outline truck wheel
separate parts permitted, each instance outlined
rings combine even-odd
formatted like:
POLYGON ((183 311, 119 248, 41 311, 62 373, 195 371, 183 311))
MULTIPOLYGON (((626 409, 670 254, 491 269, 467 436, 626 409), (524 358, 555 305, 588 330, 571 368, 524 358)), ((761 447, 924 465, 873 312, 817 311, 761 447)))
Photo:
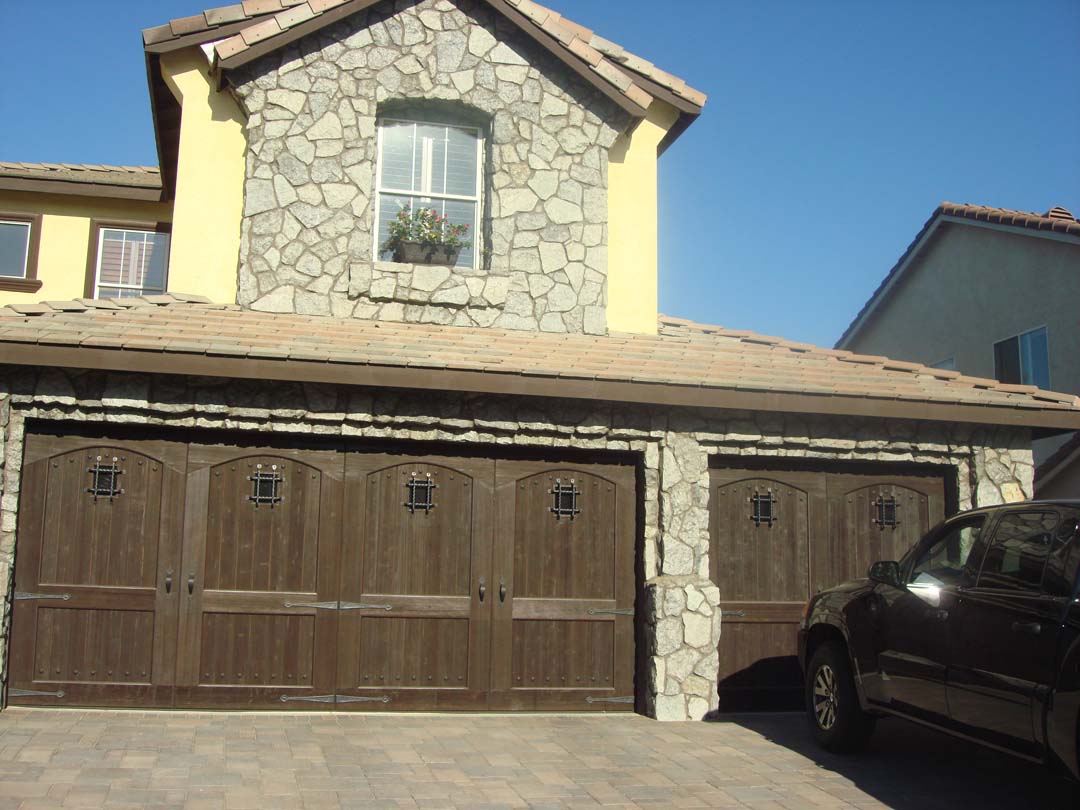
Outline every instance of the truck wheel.
POLYGON ((871 735, 876 721, 875 717, 863 711, 859 703, 856 687, 846 649, 840 642, 832 641, 823 644, 816 649, 807 668, 806 691, 806 705, 811 729, 818 744, 827 750, 839 753, 853 752, 863 748, 871 735))

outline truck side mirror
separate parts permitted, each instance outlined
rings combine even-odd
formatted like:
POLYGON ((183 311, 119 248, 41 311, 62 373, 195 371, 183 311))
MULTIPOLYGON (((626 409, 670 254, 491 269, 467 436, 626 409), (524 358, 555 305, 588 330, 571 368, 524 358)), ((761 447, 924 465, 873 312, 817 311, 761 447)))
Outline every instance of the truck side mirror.
POLYGON ((897 587, 902 587, 899 563, 895 561, 879 561, 873 563, 869 568, 867 576, 871 581, 897 587))

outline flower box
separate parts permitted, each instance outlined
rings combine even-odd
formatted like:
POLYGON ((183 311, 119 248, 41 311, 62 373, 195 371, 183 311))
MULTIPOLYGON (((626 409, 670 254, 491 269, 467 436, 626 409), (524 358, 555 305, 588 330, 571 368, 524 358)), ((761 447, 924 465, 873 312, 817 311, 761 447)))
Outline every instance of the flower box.
POLYGON ((417 264, 455 265, 462 247, 435 243, 428 243, 413 241, 399 241, 392 245, 394 262, 417 264))

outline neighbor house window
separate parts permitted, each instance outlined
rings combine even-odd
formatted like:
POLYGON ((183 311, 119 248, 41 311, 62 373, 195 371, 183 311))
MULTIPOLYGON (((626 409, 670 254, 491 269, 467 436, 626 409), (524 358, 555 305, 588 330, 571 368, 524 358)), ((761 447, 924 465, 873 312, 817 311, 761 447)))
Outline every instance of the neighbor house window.
POLYGON ((392 260, 392 252, 385 248, 389 233, 389 224, 403 209, 430 208, 447 217, 451 224, 467 224, 470 247, 461 250, 456 262, 458 267, 475 267, 479 252, 477 243, 480 208, 480 183, 482 140, 480 131, 474 128, 398 120, 382 120, 378 130, 378 161, 376 199, 376 255, 383 260, 392 260))
POLYGON ((88 297, 98 298, 131 297, 165 292, 167 283, 167 270, 170 241, 169 233, 159 230, 96 224, 93 230, 92 257, 92 278, 88 278, 88 297))
POLYGON ((995 357, 995 376, 1000 382, 1030 385, 1045 389, 1050 389, 1047 329, 1041 327, 996 343, 994 347, 995 357))
POLYGON ((42 286, 36 277, 38 245, 40 239, 41 217, 36 215, 10 214, 0 213, 0 290, 27 292, 35 292, 42 286))

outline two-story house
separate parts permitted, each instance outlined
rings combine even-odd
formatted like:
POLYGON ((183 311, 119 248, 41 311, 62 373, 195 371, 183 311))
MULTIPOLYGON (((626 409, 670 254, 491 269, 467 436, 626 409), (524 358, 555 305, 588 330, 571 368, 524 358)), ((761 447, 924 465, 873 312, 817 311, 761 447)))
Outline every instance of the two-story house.
MULTIPOLYGON (((1080 301, 1080 221, 1060 205, 1041 214, 942 202, 836 344, 836 348, 871 354, 881 354, 1000 381, 1080 394, 1080 328, 1075 311, 1080 301)), ((1035 485, 1038 497, 1075 497, 1080 495, 1080 467, 1074 467, 1077 444, 1065 435, 1035 441, 1033 453, 1037 469, 1035 485)))
POLYGON ((1080 404, 1070 395, 659 316, 657 309, 657 160, 702 111, 706 98, 680 79, 531 0, 245 0, 143 32, 160 169, 3 165, 5 307, 0 307, 0 423, 3 429, 0 582, 7 582, 4 640, 6 700, 23 705, 388 710, 634 710, 663 719, 700 718, 719 707, 767 705, 799 694, 793 642, 805 599, 816 589, 862 573, 873 559, 895 557, 948 511, 1031 496, 1031 435, 1080 429, 1080 404), (409 255, 392 246, 396 225, 423 207, 467 228, 466 244, 409 255))

